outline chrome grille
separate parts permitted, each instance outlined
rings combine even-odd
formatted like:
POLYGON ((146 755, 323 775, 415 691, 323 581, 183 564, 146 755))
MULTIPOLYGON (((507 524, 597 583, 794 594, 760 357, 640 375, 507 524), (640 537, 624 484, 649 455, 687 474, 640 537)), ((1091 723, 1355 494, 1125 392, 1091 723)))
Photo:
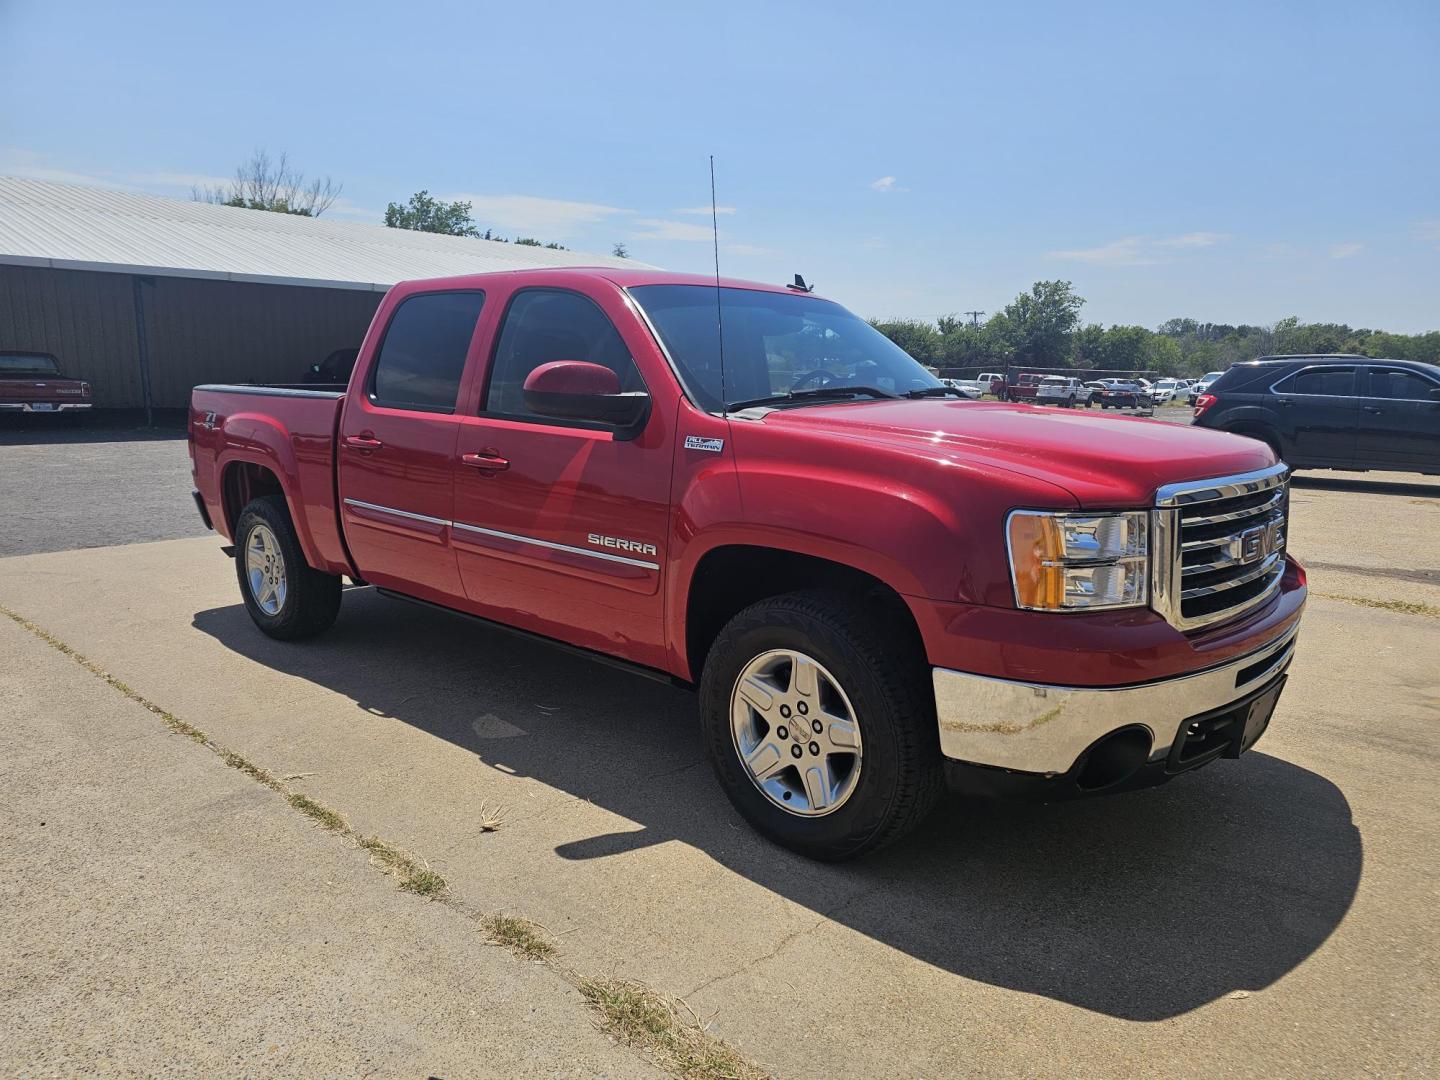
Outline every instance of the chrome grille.
POLYGON ((1288 468, 1282 464, 1253 473, 1166 486, 1158 492, 1153 518, 1154 541, 1152 594, 1155 608, 1174 625, 1186 631, 1240 616, 1271 598, 1283 575, 1288 515, 1288 468))

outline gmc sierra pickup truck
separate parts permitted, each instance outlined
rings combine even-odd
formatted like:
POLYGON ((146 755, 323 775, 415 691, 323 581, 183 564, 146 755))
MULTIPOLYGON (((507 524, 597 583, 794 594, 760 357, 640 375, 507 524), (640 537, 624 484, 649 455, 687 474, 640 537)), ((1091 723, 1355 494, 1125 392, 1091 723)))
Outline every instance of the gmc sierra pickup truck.
POLYGON ((1143 787, 1248 749, 1265 729, 1287 675, 1306 592, 1303 569, 1286 554, 1287 471, 1261 441, 1183 426, 965 399, 842 306, 794 289, 641 270, 544 269, 397 284, 381 302, 344 392, 246 386, 197 386, 189 419, 196 501, 202 517, 228 540, 245 606, 262 632, 287 640, 318 634, 336 619, 345 578, 397 597, 449 609, 698 690, 703 737, 721 785, 742 816, 773 840, 819 859, 849 858, 899 838, 927 813, 944 786, 1053 799, 1143 787))

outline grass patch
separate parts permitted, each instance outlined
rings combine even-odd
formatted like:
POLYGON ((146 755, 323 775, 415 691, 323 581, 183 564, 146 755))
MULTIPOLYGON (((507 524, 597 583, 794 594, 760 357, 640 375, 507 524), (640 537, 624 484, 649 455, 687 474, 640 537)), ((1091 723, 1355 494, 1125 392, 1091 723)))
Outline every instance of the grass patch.
POLYGON ((619 1041, 645 1053, 666 1070, 689 1080, 764 1080, 769 1075, 742 1057, 730 1046, 711 1034, 688 1007, 637 983, 610 979, 580 979, 579 990, 598 1015, 601 1028, 619 1041), (681 1007, 689 1015, 681 1016, 681 1007))
POLYGON ((338 832, 347 832, 348 828, 342 816, 337 812, 321 804, 303 793, 287 793, 286 798, 292 807, 310 817, 327 830, 338 832))
POLYGON ((1440 618, 1440 607, 1420 602, 1381 600, 1339 594, 1317 593, 1319 596, 1357 605, 1404 614, 1436 618, 1440 618))
POLYGON ((556 947, 543 927, 526 919, 505 915, 489 915, 480 920, 482 926, 495 942, 508 948, 521 957, 531 960, 545 960, 555 954, 556 947))
POLYGON ((0 604, 0 611, 21 627, 48 644, 115 689, 128 699, 160 718, 171 731, 216 749, 204 732, 150 701, 53 635, 28 619, 0 604))
POLYGON ((448 889, 448 884, 442 876, 401 850, 375 837, 356 837, 360 847, 367 851, 375 862, 397 878, 402 889, 423 896, 434 898, 444 895, 448 889))

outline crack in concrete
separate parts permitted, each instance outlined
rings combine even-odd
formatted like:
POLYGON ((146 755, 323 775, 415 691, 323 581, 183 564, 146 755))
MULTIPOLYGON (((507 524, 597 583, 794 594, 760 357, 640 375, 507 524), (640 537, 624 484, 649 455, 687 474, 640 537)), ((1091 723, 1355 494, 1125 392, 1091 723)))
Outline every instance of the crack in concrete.
POLYGON ((826 923, 833 921, 834 916, 848 907, 876 892, 881 886, 870 889, 864 889, 824 912, 810 925, 793 931, 785 936, 767 953, 742 963, 733 970, 713 976, 682 995, 683 999, 688 999, 718 984, 738 976, 775 957, 796 940, 813 932, 826 923))

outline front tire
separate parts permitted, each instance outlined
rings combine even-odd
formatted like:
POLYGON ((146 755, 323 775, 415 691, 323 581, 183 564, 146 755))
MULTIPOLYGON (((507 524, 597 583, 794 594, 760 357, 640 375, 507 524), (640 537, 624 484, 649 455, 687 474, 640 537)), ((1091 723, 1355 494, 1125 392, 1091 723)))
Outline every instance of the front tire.
POLYGON ((315 570, 307 564, 283 496, 274 495, 253 499, 241 512, 235 528, 237 575, 244 604, 254 623, 267 635, 282 640, 297 640, 318 635, 334 623, 340 607, 342 582, 340 577, 315 570))
POLYGON ((743 610, 722 629, 707 658, 699 691, 706 747, 719 781, 734 806, 756 830, 782 846, 819 860, 838 861, 874 851, 901 838, 923 820, 944 788, 934 706, 924 655, 896 646, 903 637, 846 593, 807 591, 767 598, 743 610))

